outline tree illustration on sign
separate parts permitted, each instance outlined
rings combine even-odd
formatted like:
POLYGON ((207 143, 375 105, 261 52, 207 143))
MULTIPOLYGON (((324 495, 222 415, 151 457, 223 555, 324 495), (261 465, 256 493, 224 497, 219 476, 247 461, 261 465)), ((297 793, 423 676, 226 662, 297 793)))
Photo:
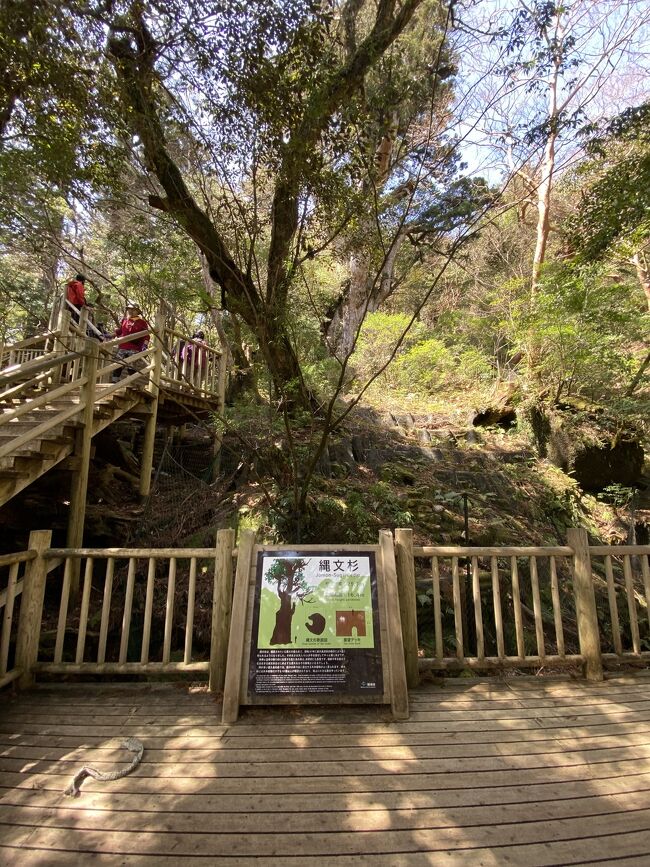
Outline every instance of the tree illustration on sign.
POLYGON ((265 577, 268 582, 276 584, 276 591, 280 602, 280 606, 276 613, 275 625, 270 641, 271 645, 287 644, 291 643, 291 630, 292 620, 296 607, 295 598, 304 602, 311 592, 311 587, 307 584, 304 574, 304 569, 307 564, 307 560, 282 558, 275 560, 266 573, 265 577))

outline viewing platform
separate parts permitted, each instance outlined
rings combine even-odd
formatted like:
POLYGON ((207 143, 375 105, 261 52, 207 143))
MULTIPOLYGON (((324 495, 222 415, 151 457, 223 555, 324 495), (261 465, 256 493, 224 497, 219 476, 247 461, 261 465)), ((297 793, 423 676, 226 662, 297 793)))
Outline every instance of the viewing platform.
POLYGON ((236 725, 222 726, 219 702, 203 687, 190 688, 179 684, 42 684, 16 698, 5 697, 0 718, 0 858, 4 864, 54 865, 75 863, 168 866, 181 864, 338 865, 544 865, 598 863, 646 863, 650 846, 650 676, 639 674, 612 677, 603 683, 528 677, 450 679, 442 683, 428 682, 410 694, 411 718, 395 723, 386 707, 245 709, 236 725), (125 736, 139 737, 145 747, 142 763, 132 774, 112 783, 85 779, 78 799, 62 794, 74 775, 85 763, 104 771, 123 767, 130 755, 118 745, 125 736))

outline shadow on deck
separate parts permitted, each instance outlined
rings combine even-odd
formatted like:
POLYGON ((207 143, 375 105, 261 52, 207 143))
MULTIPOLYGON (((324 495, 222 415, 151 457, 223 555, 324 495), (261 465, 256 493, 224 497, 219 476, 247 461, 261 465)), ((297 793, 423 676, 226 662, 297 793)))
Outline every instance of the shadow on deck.
POLYGON ((76 863, 174 866, 180 864, 349 865, 509 864, 538 865, 632 861, 646 864, 650 847, 650 676, 640 674, 613 677, 602 684, 534 678, 447 680, 444 686, 429 684, 411 695, 411 719, 395 724, 384 707, 246 709, 235 726, 220 725, 220 707, 207 691, 179 685, 48 685, 6 700, 0 718, 0 847, 3 863, 54 865, 76 863), (87 779, 77 800, 61 794, 77 770, 84 764, 111 771, 132 757, 118 746, 128 735, 140 738, 146 748, 141 766, 131 775, 109 784, 87 779))

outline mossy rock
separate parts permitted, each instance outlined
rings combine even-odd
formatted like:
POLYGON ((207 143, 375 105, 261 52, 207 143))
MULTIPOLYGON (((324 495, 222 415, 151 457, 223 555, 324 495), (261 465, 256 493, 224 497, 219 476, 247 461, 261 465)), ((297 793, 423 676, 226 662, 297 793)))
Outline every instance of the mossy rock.
POLYGON ((408 486, 415 486, 417 479, 415 473, 409 468, 403 465, 392 463, 382 467, 379 475, 382 481, 408 486))
POLYGON ((585 491, 599 491, 613 484, 628 486, 635 485, 640 479, 643 470, 644 458, 644 451, 640 443, 632 439, 620 439, 600 446, 585 446, 574 458, 573 475, 585 491))
POLYGON ((540 457, 547 457, 553 464, 572 476, 584 491, 595 492, 615 484, 634 485, 639 482, 643 471, 644 451, 635 430, 621 430, 615 419, 607 417, 602 407, 571 406, 564 403, 561 408, 536 406, 529 408, 528 413, 540 457))

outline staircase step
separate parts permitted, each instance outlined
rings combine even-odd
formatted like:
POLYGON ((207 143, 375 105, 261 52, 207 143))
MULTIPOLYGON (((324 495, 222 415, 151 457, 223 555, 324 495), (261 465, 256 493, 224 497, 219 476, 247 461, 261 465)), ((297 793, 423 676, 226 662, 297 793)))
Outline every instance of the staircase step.
POLYGON ((18 436, 29 430, 33 430, 48 422, 54 422, 50 430, 52 436, 56 436, 64 426, 78 427, 82 424, 77 418, 71 418, 58 421, 54 419, 46 417, 31 419, 22 419, 8 422, 0 427, 0 434, 5 435, 18 436))
POLYGON ((28 477, 30 475, 29 471, 12 468, 7 468, 5 469, 0 469, 0 480, 16 480, 22 478, 28 477))
POLYGON ((20 452, 14 454, 15 468, 20 469, 24 466, 27 470, 32 462, 43 462, 46 458, 48 456, 41 451, 31 450, 29 451, 20 452))
POLYGON ((67 445, 73 445, 73 437, 64 438, 62 437, 58 437, 51 440, 43 440, 40 445, 40 449, 48 458, 57 455, 60 450, 67 445))

